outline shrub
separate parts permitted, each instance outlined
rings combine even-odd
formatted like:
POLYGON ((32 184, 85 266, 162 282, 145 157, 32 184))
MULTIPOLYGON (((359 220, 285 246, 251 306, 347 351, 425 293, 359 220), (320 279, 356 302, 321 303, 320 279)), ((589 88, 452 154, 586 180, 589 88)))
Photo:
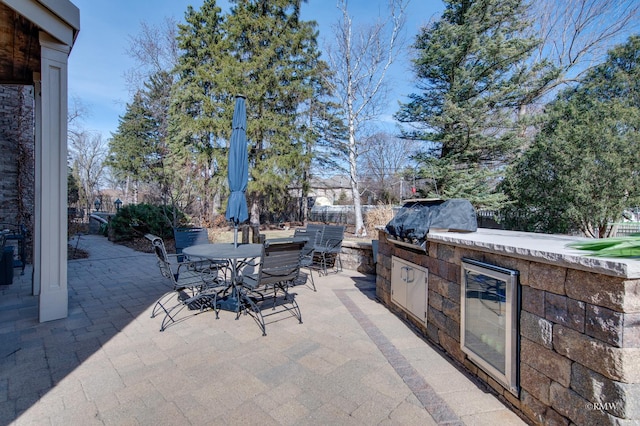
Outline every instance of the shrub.
POLYGON ((159 206, 144 203, 140 204, 123 206, 112 219, 109 225, 112 235, 114 241, 130 240, 136 237, 140 237, 147 233, 151 233, 164 239, 173 237, 173 223, 181 223, 184 219, 184 215, 181 211, 177 213, 177 220, 174 221, 173 212, 172 208, 165 206, 159 206))

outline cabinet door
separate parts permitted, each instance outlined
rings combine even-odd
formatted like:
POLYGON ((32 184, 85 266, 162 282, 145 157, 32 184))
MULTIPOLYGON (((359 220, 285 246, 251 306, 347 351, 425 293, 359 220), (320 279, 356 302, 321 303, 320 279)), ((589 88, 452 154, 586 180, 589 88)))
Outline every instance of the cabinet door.
POLYGON ((426 322, 427 294, 428 294, 427 283, 427 273, 426 269, 414 265, 408 273, 411 280, 407 282, 406 303, 406 309, 417 318, 426 322))
POLYGON ((391 299, 397 304, 402 307, 406 307, 407 293, 407 284, 405 279, 406 275, 406 263, 397 258, 393 257, 392 260, 391 283, 391 299))
POLYGON ((399 258, 392 257, 392 272, 391 279, 392 301, 419 320, 426 322, 426 313, 428 288, 427 284, 428 270, 425 268, 399 258))

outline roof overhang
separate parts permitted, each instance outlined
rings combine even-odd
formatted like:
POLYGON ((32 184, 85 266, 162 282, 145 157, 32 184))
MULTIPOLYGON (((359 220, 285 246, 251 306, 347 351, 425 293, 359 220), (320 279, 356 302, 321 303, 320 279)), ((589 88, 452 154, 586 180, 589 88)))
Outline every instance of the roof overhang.
POLYGON ((33 72, 40 72, 40 33, 43 32, 56 41, 71 48, 76 40, 80 27, 80 13, 78 8, 68 0, 0 0, 0 83, 7 84, 33 84, 33 72))

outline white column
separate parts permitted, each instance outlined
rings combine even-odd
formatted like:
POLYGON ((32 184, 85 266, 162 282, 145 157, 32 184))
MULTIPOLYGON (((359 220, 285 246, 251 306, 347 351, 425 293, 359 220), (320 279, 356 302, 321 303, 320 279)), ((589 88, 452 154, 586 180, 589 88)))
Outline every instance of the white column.
POLYGON ((39 113, 40 121, 36 123, 36 187, 34 259, 34 289, 40 288, 39 318, 41 322, 65 318, 68 314, 67 268, 67 93, 67 64, 70 47, 57 42, 42 31, 40 35, 41 55, 41 71, 39 113))
POLYGON ((40 296, 40 278, 39 273, 35 273, 39 270, 40 248, 41 237, 39 237, 41 228, 39 221, 41 199, 40 201, 41 187, 39 181, 41 175, 42 161, 42 111, 41 82, 41 72, 33 72, 34 88, 34 108, 35 112, 34 116, 35 120, 34 132, 35 142, 34 150, 35 170, 34 174, 35 180, 34 230, 33 249, 33 262, 34 272, 32 282, 32 290, 34 296, 40 296))

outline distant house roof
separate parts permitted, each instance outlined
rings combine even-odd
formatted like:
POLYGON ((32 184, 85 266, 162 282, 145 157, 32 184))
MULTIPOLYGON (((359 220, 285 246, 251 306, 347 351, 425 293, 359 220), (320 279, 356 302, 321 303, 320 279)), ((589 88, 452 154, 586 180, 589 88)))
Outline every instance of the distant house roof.
POLYGON ((315 178, 311 179, 310 184, 311 188, 328 189, 350 189, 350 178, 345 175, 336 175, 328 178, 315 178))

